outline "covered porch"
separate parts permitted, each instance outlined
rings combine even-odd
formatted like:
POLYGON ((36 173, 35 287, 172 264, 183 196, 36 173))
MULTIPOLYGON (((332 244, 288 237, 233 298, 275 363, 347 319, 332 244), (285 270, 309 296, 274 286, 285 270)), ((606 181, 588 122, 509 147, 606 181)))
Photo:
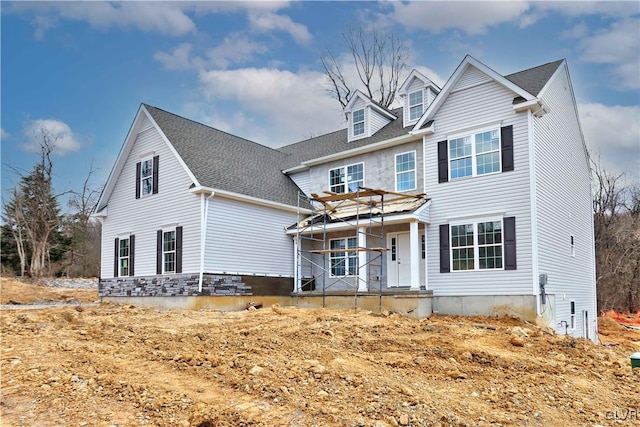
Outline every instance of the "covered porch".
POLYGON ((423 194, 400 193, 378 189, 361 187, 356 192, 340 194, 326 192, 322 195, 314 194, 310 197, 300 195, 300 202, 311 208, 311 214, 300 215, 300 220, 286 231, 294 241, 294 287, 292 295, 305 297, 322 296, 324 303, 328 297, 348 296, 352 298, 376 297, 380 303, 383 297, 403 295, 431 295, 428 291, 425 250, 428 232, 430 200, 423 194))

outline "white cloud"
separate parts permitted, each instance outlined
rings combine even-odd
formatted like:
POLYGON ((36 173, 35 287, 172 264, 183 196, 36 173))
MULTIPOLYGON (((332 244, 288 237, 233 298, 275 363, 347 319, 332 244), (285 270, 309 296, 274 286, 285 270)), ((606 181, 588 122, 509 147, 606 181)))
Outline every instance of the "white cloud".
POLYGON ((197 58, 192 58, 191 54, 194 47, 189 43, 183 43, 175 48, 170 52, 159 51, 154 54, 154 59, 163 64, 166 69, 173 70, 187 70, 196 68, 200 65, 201 59, 197 58))
POLYGON ((273 147, 279 146, 307 138, 312 134, 334 130, 341 126, 343 118, 339 104, 327 95, 325 75, 321 73, 309 71, 293 72, 275 69, 243 68, 245 69, 202 71, 199 76, 203 93, 211 102, 220 101, 220 104, 233 102, 238 104, 242 114, 228 115, 216 111, 211 120, 213 126, 273 147), (265 124, 261 125, 248 117, 260 117, 265 124), (311 126, 309 117, 313 118, 311 126))
POLYGON ((10 138, 12 136, 2 128, 0 128, 0 140, 6 140, 10 138))
POLYGON ((264 44, 251 40, 247 36, 237 33, 233 33, 226 37, 221 44, 211 49, 207 53, 209 63, 218 68, 226 68, 233 64, 242 64, 253 59, 254 55, 266 53, 268 50, 264 44))
POLYGON ((448 29, 458 29, 471 35, 484 33, 490 27, 505 22, 520 20, 525 12, 529 9, 529 3, 519 1, 497 2, 454 2, 391 2, 393 8, 392 19, 411 30, 420 29, 438 33, 448 29))
POLYGON ((26 139, 24 143, 20 144, 20 148, 28 152, 35 153, 39 153, 45 136, 48 138, 48 142, 53 145, 55 154, 63 155, 80 150, 82 144, 78 138, 67 124, 59 120, 53 119, 36 119, 34 120, 29 120, 23 129, 23 133, 26 139))
POLYGON ((592 155, 600 155, 604 168, 617 173, 624 172, 640 180, 640 106, 609 106, 598 103, 580 103, 578 107, 582 126, 587 146, 592 155))
POLYGON ((277 14, 271 11, 257 10, 250 10, 248 16, 250 27, 253 31, 261 32, 282 31, 290 34, 297 44, 308 46, 313 39, 306 26, 295 22, 289 16, 277 14))
POLYGON ((582 54, 581 59, 587 62, 613 65, 613 75, 617 78, 612 83, 622 89, 640 89, 640 39, 639 35, 640 19, 636 18, 616 22, 609 28, 583 39, 581 43, 582 54))
POLYGON ((588 34, 588 28, 585 22, 580 22, 573 27, 569 29, 562 32, 561 35, 563 38, 572 39, 580 39, 584 37, 588 34))
POLYGON ((38 39, 42 38, 47 30, 53 28, 60 19, 80 21, 85 21, 93 28, 105 30, 111 27, 136 28, 146 31, 152 31, 176 36, 196 32, 196 25, 182 10, 187 4, 164 2, 101 2, 86 1, 82 2, 12 2, 8 12, 35 14, 33 22, 36 28, 34 37, 38 39))

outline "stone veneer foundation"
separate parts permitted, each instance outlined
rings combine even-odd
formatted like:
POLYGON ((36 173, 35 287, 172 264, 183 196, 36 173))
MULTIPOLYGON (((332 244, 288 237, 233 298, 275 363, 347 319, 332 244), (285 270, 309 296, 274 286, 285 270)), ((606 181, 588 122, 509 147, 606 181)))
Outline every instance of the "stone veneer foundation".
POLYGON ((157 296, 237 296, 252 295, 252 287, 244 283, 241 276, 205 274, 203 276, 202 292, 198 292, 199 274, 179 274, 170 276, 127 277, 100 279, 98 287, 98 293, 100 297, 115 297, 138 296, 142 297, 157 296))

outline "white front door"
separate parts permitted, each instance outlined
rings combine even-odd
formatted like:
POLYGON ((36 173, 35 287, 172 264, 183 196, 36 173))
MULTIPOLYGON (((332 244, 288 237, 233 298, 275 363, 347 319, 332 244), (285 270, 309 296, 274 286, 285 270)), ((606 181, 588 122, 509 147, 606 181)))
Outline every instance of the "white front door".
POLYGON ((388 287, 411 286, 410 252, 410 237, 409 233, 390 233, 388 239, 388 248, 390 249, 388 253, 388 287))

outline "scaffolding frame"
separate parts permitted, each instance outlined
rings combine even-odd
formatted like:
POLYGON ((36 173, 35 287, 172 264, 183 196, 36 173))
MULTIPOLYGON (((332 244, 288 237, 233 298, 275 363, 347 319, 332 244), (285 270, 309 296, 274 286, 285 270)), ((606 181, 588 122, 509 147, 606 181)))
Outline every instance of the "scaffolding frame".
POLYGON ((358 292, 373 293, 377 291, 379 309, 382 305, 383 281, 385 269, 383 253, 388 252, 384 228, 385 204, 410 199, 423 199, 424 193, 415 195, 359 186, 355 192, 339 193, 325 191, 323 196, 313 193, 310 198, 301 192, 298 193, 298 221, 296 225, 296 257, 294 277, 296 298, 307 289, 316 290, 320 277, 322 296, 322 306, 326 307, 326 292, 333 286, 339 283, 347 284, 347 293, 350 287, 354 286, 354 305, 357 306, 358 292), (333 249, 329 247, 328 228, 329 224, 345 224, 348 230, 355 230, 356 247, 349 248, 348 241, 345 248, 333 249), (333 265, 331 254, 342 253, 341 261, 347 274, 350 270, 349 260, 356 254, 357 263, 354 275, 330 276, 333 265), (378 288, 372 288, 372 277, 377 277, 378 288), (334 282, 327 285, 328 276, 334 282), (366 267, 366 275, 361 273, 366 267))

